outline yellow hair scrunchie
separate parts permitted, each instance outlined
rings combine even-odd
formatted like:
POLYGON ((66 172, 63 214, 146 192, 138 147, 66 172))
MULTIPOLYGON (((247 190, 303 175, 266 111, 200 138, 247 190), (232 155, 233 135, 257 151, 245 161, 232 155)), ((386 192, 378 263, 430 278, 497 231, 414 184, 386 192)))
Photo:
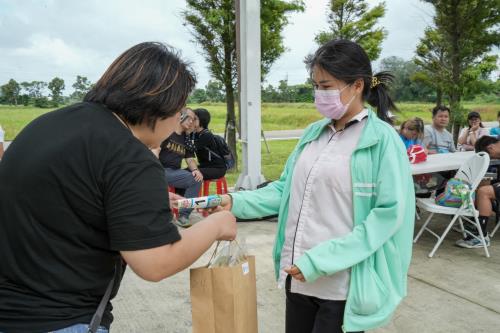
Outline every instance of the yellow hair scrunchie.
POLYGON ((372 77, 371 81, 370 88, 374 88, 375 87, 381 83, 377 77, 372 77))

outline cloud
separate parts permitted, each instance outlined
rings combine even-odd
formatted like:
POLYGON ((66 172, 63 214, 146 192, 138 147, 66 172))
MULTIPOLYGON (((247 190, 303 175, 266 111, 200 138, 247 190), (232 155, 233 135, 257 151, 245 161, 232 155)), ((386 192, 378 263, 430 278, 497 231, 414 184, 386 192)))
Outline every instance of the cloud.
MULTIPOLYGON (((83 1, 53 0, 0 0, 0 84, 13 78, 18 81, 49 80, 56 76, 61 77, 66 81, 66 87, 70 87, 77 75, 85 75, 94 83, 116 57, 129 47, 143 41, 156 41, 165 42, 182 51, 183 58, 191 61, 198 77, 199 87, 203 87, 210 78, 206 62, 201 54, 201 47, 191 42, 192 38, 187 27, 183 25, 181 13, 185 8, 185 1, 145 0, 87 0, 83 1)), ((266 81, 275 85, 279 80, 288 78, 290 84, 303 83, 308 76, 303 60, 306 55, 315 51, 317 47, 313 37, 319 32, 327 28, 328 0, 305 0, 306 8, 305 13, 294 13, 289 16, 289 24, 282 33, 287 50, 271 69, 266 81)), ((432 21, 432 7, 419 0, 386 0, 387 14, 380 22, 390 33, 384 42, 381 58, 394 55, 408 59, 412 57, 416 44, 426 25, 432 21)), ((368 0, 371 7, 381 0, 368 0)))
POLYGON ((24 47, 16 48, 11 50, 12 55, 18 59, 26 58, 27 59, 34 57, 38 58, 41 62, 52 62, 56 67, 69 68, 81 68, 90 67, 99 58, 97 52, 90 49, 83 49, 76 46, 68 44, 60 38, 55 38, 40 34, 34 34, 29 39, 30 43, 28 47, 24 47))

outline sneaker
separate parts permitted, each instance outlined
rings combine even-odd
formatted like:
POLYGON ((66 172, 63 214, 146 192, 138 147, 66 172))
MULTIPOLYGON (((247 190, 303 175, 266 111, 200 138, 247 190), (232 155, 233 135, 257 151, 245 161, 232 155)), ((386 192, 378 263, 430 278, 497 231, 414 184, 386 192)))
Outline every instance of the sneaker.
POLYGON ((183 216, 179 216, 175 222, 176 225, 183 228, 187 228, 191 226, 192 225, 189 220, 189 217, 183 216))
MULTIPOLYGON (((464 248, 482 248, 483 244, 480 239, 469 236, 467 238, 459 240, 456 243, 457 246, 464 248)), ((488 235, 484 237, 486 245, 486 246, 490 246, 490 240, 488 235)))

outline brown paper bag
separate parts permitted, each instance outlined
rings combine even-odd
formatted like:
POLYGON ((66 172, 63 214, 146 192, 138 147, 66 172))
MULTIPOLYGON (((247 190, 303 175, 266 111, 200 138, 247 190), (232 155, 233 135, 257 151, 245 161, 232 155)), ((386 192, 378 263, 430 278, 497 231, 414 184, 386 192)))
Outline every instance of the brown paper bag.
POLYGON ((190 270, 190 284, 192 308, 192 319, 193 333, 258 333, 257 317, 255 256, 247 256, 246 260, 232 267, 217 267, 211 268, 201 267, 190 270))

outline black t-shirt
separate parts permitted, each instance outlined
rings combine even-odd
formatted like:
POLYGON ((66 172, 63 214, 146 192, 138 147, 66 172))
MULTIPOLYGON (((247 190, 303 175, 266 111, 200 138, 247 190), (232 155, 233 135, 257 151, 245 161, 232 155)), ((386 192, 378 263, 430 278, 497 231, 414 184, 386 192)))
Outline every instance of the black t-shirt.
POLYGON ((184 134, 180 134, 173 132, 161 145, 161 150, 159 156, 160 161, 164 168, 179 169, 181 168, 182 160, 185 158, 191 158, 195 156, 194 148, 191 144, 189 137, 184 134))
MULTIPOLYGON (((81 323, 89 323, 114 273, 114 264, 120 257, 119 251, 147 249, 175 242, 181 238, 177 229, 171 222, 172 215, 169 206, 166 180, 162 166, 150 151, 105 107, 92 103, 79 103, 44 115, 31 122, 16 138, 6 152, 0 166, 0 332, 45 332, 81 323)), ((111 304, 109 302, 101 324, 108 327, 112 321, 111 304)), ((119 285, 114 288, 112 296, 116 295, 119 285)))
POLYGON ((196 148, 196 154, 199 164, 201 168, 222 168, 226 169, 225 160, 220 156, 216 156, 215 154, 220 154, 217 152, 217 148, 214 136, 209 130, 203 130, 195 135, 194 139, 194 143, 196 148))

